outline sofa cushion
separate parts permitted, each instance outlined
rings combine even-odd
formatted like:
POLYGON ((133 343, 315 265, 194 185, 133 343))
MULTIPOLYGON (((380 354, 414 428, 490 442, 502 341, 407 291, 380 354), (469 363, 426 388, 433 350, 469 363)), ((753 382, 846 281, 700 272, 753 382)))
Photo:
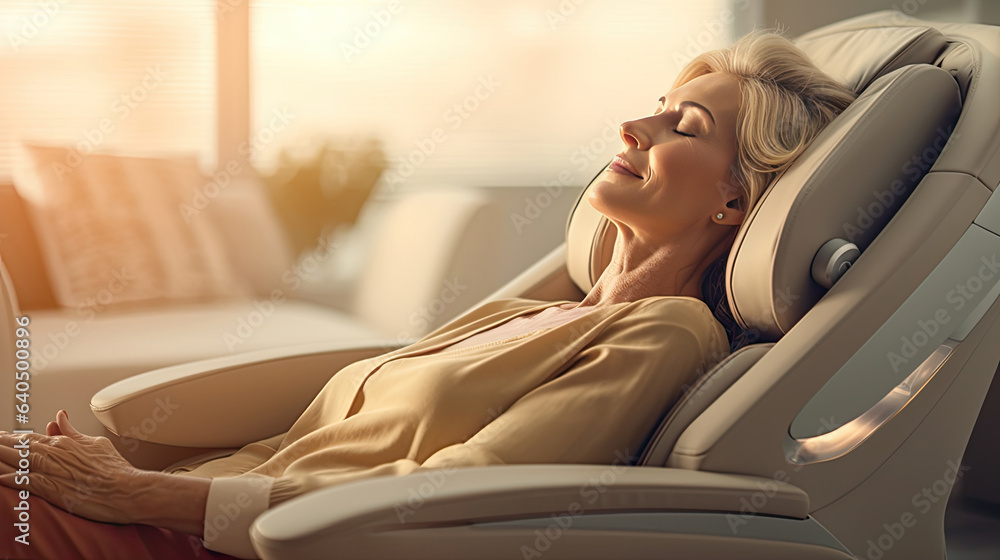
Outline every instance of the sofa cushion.
POLYGON ((194 156, 166 158, 130 157, 107 154, 81 155, 72 149, 25 145, 15 171, 15 187, 27 205, 58 303, 65 308, 92 307, 95 300, 105 306, 139 302, 192 300, 251 295, 250 287, 235 274, 224 249, 222 238, 211 220, 186 220, 180 209, 207 183, 194 156))

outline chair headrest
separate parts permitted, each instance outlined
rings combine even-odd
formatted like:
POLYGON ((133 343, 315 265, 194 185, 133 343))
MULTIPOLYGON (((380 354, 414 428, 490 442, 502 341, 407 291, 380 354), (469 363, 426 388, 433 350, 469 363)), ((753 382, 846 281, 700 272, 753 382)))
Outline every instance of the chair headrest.
MULTIPOLYGON (((806 34, 795 41, 821 69, 862 93, 765 192, 739 230, 727 266, 727 293, 734 318, 765 341, 777 340, 801 318, 826 291, 810 275, 812 261, 818 250, 830 239, 841 238, 855 243, 862 252, 885 226, 946 145, 962 107, 961 92, 951 73, 931 65, 947 46, 945 36, 927 25, 870 28, 850 20, 806 34)), ((583 292, 588 292, 610 261, 617 229, 587 203, 590 185, 582 193, 567 222, 567 265, 570 277, 583 292)))
POLYGON ((878 78, 910 64, 933 63, 948 46, 946 38, 937 30, 927 26, 858 28, 850 20, 818 29, 803 35, 794 40, 795 45, 806 52, 815 65, 826 73, 860 94, 878 78))
POLYGON ((739 230, 729 257, 727 269, 727 290, 733 315, 741 325, 758 333, 761 339, 776 340, 789 330, 827 291, 814 281, 810 273, 812 261, 821 247, 830 239, 845 239, 864 251, 889 221, 945 147, 962 107, 958 85, 948 72, 931 65, 921 64, 901 68, 877 79, 815 139, 806 151, 766 190, 739 230))

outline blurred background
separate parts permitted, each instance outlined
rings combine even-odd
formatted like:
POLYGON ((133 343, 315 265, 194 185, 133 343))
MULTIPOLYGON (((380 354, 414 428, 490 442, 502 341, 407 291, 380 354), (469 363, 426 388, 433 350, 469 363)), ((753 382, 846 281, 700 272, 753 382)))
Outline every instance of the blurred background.
MULTIPOLYGON (((791 38, 819 26, 877 10, 893 9, 922 19, 1000 24, 1000 2, 992 0, 631 0, 508 0, 501 2, 438 0, 4 0, 0 4, 0 253, 22 312, 32 317, 36 342, 35 371, 49 373, 35 392, 40 415, 66 407, 78 418, 89 418, 88 395, 117 379, 158 367, 208 357, 305 342, 383 339, 399 344, 417 339, 465 311, 562 243, 566 219, 583 186, 621 149, 618 125, 651 112, 683 66, 700 52, 725 46, 753 28, 779 27, 791 38), (83 396, 72 406, 56 398, 68 382, 83 396)), ((949 519, 953 558, 999 558, 996 510, 1000 488, 986 480, 996 498, 974 515, 957 510, 949 519)))
POLYGON ((384 204, 411 190, 450 188, 485 189, 506 219, 495 255, 498 286, 561 242, 563 218, 581 188, 618 150, 617 124, 648 113, 687 60, 705 50, 721 47, 754 27, 782 27, 790 37, 824 24, 879 9, 896 9, 931 20, 1000 22, 1000 3, 989 0, 846 0, 835 2, 803 2, 795 0, 609 1, 583 0, 513 0, 505 2, 470 2, 459 0, 121 0, 53 1, 47 9, 34 0, 4 0, 0 5, 0 119, 0 180, 11 177, 19 141, 74 144, 90 137, 97 150, 133 154, 194 153, 207 173, 238 161, 237 179, 265 178, 295 250, 307 250, 328 216, 333 227, 364 219, 350 234, 342 227, 336 254, 314 275, 326 285, 349 285, 359 274, 384 204), (333 146, 369 145, 370 169, 355 169, 357 184, 331 161, 346 152, 333 146), (563 188, 538 219, 522 219, 546 186, 563 188), (296 188, 286 183, 310 157, 314 166, 312 196, 302 176, 296 188), (319 187, 322 150, 329 173, 340 174, 319 187), (96 125, 109 116, 114 130, 102 134, 96 125), (323 188, 341 211, 323 206, 323 188))

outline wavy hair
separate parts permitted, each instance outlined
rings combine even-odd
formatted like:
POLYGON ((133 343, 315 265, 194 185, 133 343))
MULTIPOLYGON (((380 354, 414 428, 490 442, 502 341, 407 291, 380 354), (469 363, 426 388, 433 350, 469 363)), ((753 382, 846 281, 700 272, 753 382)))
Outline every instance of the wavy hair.
MULTIPOLYGON (((737 185, 719 185, 722 196, 737 194, 738 208, 750 212, 774 177, 791 164, 808 146, 822 130, 856 98, 856 93, 817 68, 803 51, 774 30, 750 32, 728 48, 706 52, 696 57, 681 71, 674 84, 674 88, 702 75, 715 72, 725 72, 737 78, 741 95, 741 105, 736 119, 737 154, 731 173, 737 185)), ((740 328, 729 308, 725 287, 725 267, 728 254, 710 264, 702 278, 702 296, 729 335, 731 352, 754 341, 756 337, 740 328)))

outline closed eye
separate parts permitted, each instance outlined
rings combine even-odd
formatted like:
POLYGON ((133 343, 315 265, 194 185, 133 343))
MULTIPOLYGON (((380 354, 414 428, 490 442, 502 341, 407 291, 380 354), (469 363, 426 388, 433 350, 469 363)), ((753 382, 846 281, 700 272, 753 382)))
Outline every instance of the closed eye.
POLYGON ((696 135, 684 132, 683 132, 677 129, 673 129, 673 132, 682 136, 689 137, 693 137, 696 135))

